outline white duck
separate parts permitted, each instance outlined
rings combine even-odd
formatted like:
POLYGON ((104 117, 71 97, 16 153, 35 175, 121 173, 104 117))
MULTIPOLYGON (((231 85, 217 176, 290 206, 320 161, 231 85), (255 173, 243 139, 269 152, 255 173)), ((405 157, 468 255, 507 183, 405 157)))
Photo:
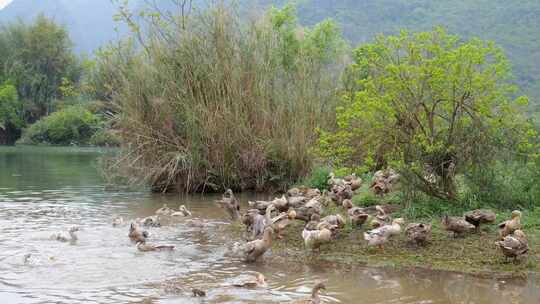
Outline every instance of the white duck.
POLYGON ((401 218, 397 218, 392 221, 392 224, 383 226, 366 232, 364 234, 364 239, 368 242, 368 246, 378 246, 382 250, 384 250, 383 244, 387 242, 390 237, 397 235, 401 232, 401 227, 400 225, 404 224, 404 220, 401 218))
POLYGON ((78 239, 76 232, 79 231, 79 228, 75 226, 72 226, 68 231, 69 234, 64 233, 66 232, 61 232, 52 234, 50 238, 61 242, 70 242, 75 243, 78 239))
POLYGON ((179 207, 179 211, 176 211, 171 214, 171 216, 182 216, 187 217, 192 215, 192 213, 184 206, 186 205, 182 205, 179 207))

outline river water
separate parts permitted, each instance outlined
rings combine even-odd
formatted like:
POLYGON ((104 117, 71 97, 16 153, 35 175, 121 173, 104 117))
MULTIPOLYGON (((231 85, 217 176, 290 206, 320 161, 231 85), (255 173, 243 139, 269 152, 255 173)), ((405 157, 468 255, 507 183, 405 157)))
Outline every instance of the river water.
POLYGON ((283 303, 307 297, 315 281, 327 280, 327 291, 323 292, 323 302, 331 303, 540 303, 540 286, 538 278, 514 280, 481 279, 466 275, 424 271, 402 271, 311 262, 303 264, 288 262, 269 253, 263 261, 249 266, 224 254, 235 240, 223 228, 229 224, 223 212, 214 205, 215 196, 203 196, 153 195, 144 190, 112 190, 105 186, 96 169, 96 160, 101 152, 96 149, 68 148, 0 147, 0 303, 283 303), (129 219, 151 215, 164 203, 174 208, 183 203, 193 212, 193 216, 206 224, 203 228, 195 227, 186 219, 170 221, 161 227, 149 229, 151 243, 176 245, 176 250, 171 252, 139 252, 127 237, 128 225, 112 228, 111 221, 114 214, 129 219), (263 273, 267 277, 268 288, 249 290, 230 287, 232 281, 255 272, 263 273), (74 225, 80 227, 79 240, 72 244, 50 240, 50 234, 65 230, 74 225), (203 299, 190 297, 192 287, 207 291, 207 297, 203 299))

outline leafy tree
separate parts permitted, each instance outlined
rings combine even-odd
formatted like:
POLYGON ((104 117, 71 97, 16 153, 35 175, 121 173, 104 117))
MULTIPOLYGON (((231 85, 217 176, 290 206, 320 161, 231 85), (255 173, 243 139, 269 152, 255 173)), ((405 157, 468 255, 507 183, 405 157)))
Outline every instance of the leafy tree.
POLYGON ((5 143, 9 143, 13 141, 13 134, 18 132, 23 126, 24 124, 22 117, 22 105, 19 101, 16 89, 11 83, 7 82, 0 86, 0 142, 5 143))
POLYGON ((40 14, 32 24, 20 22, 10 24, 2 28, 0 32, 0 49, 5 57, 0 63, 3 65, 4 74, 13 79, 20 97, 25 104, 25 118, 28 122, 32 122, 49 113, 52 101, 57 98, 63 97, 61 88, 63 83, 77 83, 81 72, 80 66, 72 51, 72 44, 66 29, 58 25, 53 21, 40 14))
POLYGON ((455 176, 473 167, 487 165, 501 149, 525 151, 533 147, 527 140, 536 134, 521 114, 527 103, 527 97, 512 98, 518 89, 509 83, 510 66, 502 51, 491 43, 475 39, 465 42, 439 28, 433 31, 414 34, 403 32, 398 36, 378 36, 373 43, 366 44, 356 49, 352 69, 357 72, 352 75, 365 75, 357 80, 360 89, 352 94, 347 94, 337 109, 337 129, 332 132, 322 132, 319 142, 320 152, 331 159, 339 166, 359 166, 364 169, 390 166, 399 168, 407 181, 416 188, 430 195, 444 199, 455 199, 457 194, 455 176))

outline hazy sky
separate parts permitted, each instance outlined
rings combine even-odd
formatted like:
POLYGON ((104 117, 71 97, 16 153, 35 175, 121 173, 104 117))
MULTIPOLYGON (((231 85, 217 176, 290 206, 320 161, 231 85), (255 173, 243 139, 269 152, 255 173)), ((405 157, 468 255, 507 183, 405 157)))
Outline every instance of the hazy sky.
POLYGON ((2 8, 12 1, 13 0, 0 0, 0 9, 2 8))

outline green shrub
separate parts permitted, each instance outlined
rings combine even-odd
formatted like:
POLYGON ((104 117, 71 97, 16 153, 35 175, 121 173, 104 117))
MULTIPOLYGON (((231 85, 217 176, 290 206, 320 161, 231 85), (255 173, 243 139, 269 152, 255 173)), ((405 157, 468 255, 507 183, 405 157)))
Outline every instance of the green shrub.
POLYGON ((50 144, 57 145, 80 144, 88 144, 90 139, 96 132, 100 126, 100 119, 81 105, 69 106, 61 110, 43 118, 23 131, 23 136, 19 142, 25 144, 50 144))
POLYGON ((311 172, 300 184, 307 186, 311 188, 316 188, 322 191, 328 188, 328 178, 331 171, 329 168, 325 167, 315 167, 311 172))

